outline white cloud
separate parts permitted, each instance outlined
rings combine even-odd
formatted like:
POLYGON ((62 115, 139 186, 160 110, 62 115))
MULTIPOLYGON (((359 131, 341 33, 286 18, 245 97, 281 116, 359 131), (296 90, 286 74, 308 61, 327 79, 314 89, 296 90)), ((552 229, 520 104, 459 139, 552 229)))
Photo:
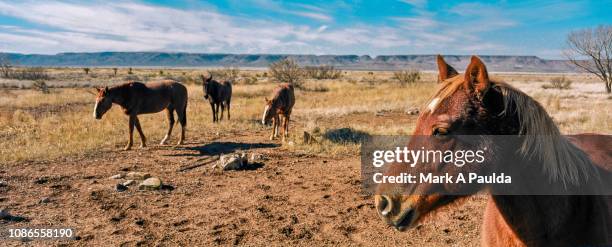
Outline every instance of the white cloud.
POLYGON ((33 24, 28 26, 0 25, 0 50, 5 51, 31 53, 39 53, 111 51, 171 51, 239 53, 268 53, 389 54, 458 52, 463 53, 483 52, 489 54, 511 52, 508 47, 486 40, 482 33, 515 27, 519 24, 514 17, 522 14, 521 9, 505 10, 492 5, 472 4, 459 4, 449 9, 433 12, 428 12, 426 0, 403 0, 414 7, 410 16, 389 17, 390 22, 378 25, 359 23, 337 25, 329 9, 307 4, 286 4, 265 0, 254 0, 250 3, 279 14, 299 16, 311 20, 312 25, 290 23, 279 18, 253 18, 243 14, 233 16, 216 12, 215 8, 187 9, 178 9, 134 2, 99 2, 87 3, 52 1, 42 2, 11 2, 0 0, 0 15, 21 19, 33 24))

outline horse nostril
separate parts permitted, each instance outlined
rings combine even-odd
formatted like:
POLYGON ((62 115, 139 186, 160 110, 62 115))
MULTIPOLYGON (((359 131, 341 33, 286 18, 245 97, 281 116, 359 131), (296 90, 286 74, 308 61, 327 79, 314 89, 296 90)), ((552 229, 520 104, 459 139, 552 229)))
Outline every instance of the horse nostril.
POLYGON ((389 197, 385 195, 381 195, 379 198, 379 201, 377 207, 379 211, 382 216, 386 216, 390 213, 393 208, 392 202, 390 198, 389 197))

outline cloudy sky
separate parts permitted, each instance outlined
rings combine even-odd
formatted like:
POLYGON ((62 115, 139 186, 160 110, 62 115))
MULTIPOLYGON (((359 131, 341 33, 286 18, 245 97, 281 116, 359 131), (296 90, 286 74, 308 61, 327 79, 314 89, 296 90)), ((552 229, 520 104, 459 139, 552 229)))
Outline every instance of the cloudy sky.
POLYGON ((546 58, 559 58, 564 45, 565 35, 572 30, 612 23, 612 0, 592 1, 430 1, 426 0, 344 1, 340 0, 304 1, 242 0, 212 1, 28 1, 0 1, 0 52, 10 52, 52 54, 62 52, 127 51, 153 51, 225 53, 338 54, 376 55, 399 54, 432 54, 535 55, 546 58))

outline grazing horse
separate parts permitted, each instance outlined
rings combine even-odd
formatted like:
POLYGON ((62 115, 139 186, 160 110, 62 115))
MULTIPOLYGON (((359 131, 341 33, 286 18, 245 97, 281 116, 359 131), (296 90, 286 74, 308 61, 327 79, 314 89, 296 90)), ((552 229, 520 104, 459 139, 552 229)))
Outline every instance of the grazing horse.
POLYGON ((289 122, 292 109, 295 103, 294 88, 292 84, 284 83, 279 85, 274 89, 272 99, 265 98, 265 103, 266 103, 262 119, 262 124, 267 124, 271 120, 273 125, 273 129, 269 140, 273 140, 278 134, 279 122, 282 129, 282 142, 288 136, 289 122))
POLYGON ((104 114, 110 109, 113 103, 118 104, 129 118, 129 140, 124 150, 130 150, 133 144, 133 130, 135 126, 141 138, 141 147, 146 147, 146 139, 142 131, 137 115, 141 114, 156 113, 166 109, 169 125, 169 129, 160 144, 164 145, 171 134, 175 121, 173 111, 176 111, 181 127, 181 135, 177 145, 183 145, 187 120, 186 111, 188 98, 187 89, 181 83, 171 80, 163 80, 165 81, 152 82, 145 84, 138 82, 131 82, 112 87, 98 88, 97 96, 93 114, 96 119, 101 119, 104 114))
POLYGON ((232 92, 232 86, 230 81, 226 81, 220 82, 213 80, 211 75, 207 78, 202 75, 203 84, 204 98, 209 100, 211 107, 213 115, 213 122, 220 121, 223 117, 223 112, 227 107, 227 119, 230 120, 230 107, 232 92), (221 117, 218 116, 219 111, 219 107, 221 107, 221 117))
MULTIPOLYGON (((512 176, 512 187, 537 182, 561 188, 586 189, 586 194, 512 194, 496 193, 500 185, 484 184, 465 184, 453 183, 439 184, 427 183, 403 184, 379 183, 376 189, 375 204, 379 215, 383 221, 401 231, 411 228, 425 216, 447 205, 457 205, 456 200, 484 190, 489 192, 481 233, 481 246, 612 246, 612 197, 605 193, 598 194, 596 190, 591 191, 587 185, 604 181, 610 182, 612 167, 612 137, 592 134, 567 137, 561 136, 557 126, 539 103, 524 93, 503 82, 490 80, 484 63, 474 55, 464 74, 459 74, 438 55, 438 63, 441 83, 439 89, 418 117, 414 133, 407 147, 420 147, 424 143, 414 144, 415 137, 425 137, 438 140, 432 148, 439 150, 460 150, 459 135, 499 137, 503 135, 518 140, 517 142, 484 141, 488 150, 498 150, 481 164, 469 167, 473 171, 497 171, 510 164, 504 160, 514 160, 508 170, 518 170, 525 176, 512 176), (453 193, 461 190, 464 194, 453 193)), ((456 166, 440 161, 415 166, 434 174, 445 174, 456 175, 463 171, 456 166)), ((393 176, 412 171, 406 164, 393 163, 386 167, 385 175, 393 176)), ((529 189, 542 189, 543 186, 529 189)))

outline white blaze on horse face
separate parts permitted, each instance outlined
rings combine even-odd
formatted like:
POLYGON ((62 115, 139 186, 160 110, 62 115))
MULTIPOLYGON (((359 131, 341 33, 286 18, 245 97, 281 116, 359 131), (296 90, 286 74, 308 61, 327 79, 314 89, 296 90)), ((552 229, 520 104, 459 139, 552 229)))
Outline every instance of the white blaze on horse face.
POLYGON ((439 98, 435 98, 429 103, 428 108, 430 112, 434 112, 438 105, 440 100, 439 98))
POLYGON ((97 113, 96 115, 97 111, 99 102, 97 99, 94 107, 93 115, 94 119, 97 119, 97 113))
POLYGON ((266 123, 266 119, 265 119, 268 112, 270 108, 270 106, 268 105, 266 105, 263 113, 262 120, 262 124, 265 125, 266 123))

